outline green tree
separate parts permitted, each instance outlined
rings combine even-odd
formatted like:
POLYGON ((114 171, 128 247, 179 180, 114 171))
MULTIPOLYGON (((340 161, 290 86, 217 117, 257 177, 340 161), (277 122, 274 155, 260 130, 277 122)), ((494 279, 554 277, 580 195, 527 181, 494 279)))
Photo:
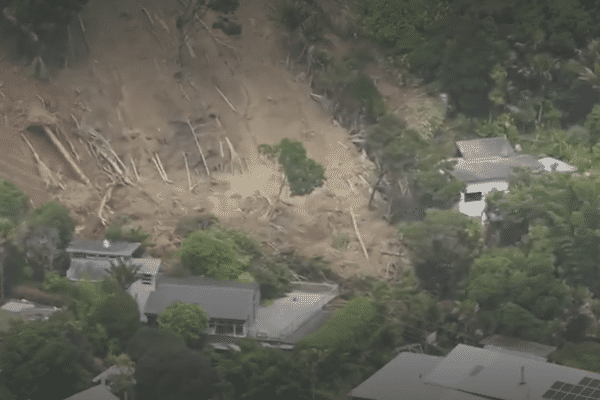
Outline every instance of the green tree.
POLYGON ((64 249, 68 246, 72 239, 74 230, 76 223, 74 219, 70 217, 68 208, 56 202, 47 202, 32 211, 27 217, 27 225, 32 228, 40 226, 54 228, 58 230, 59 241, 58 248, 64 249))
MULTIPOLYGON (((302 142, 283 138, 280 143, 273 146, 263 144, 258 147, 261 153, 272 159, 277 158, 279 164, 283 170, 293 196, 310 194, 313 191, 324 184, 325 176, 324 177, 325 170, 323 166, 315 161, 307 157, 306 150, 302 142)), ((281 185, 279 193, 285 184, 285 179, 281 185)))
POLYGON ((130 356, 125 353, 123 353, 118 356, 113 354, 109 355, 105 361, 105 365, 111 366, 115 365, 128 370, 126 373, 109 376, 111 391, 121 399, 132 396, 135 383, 133 376, 135 369, 135 363, 131 360, 130 356))
POLYGON ((597 144, 600 140, 600 104, 595 104, 591 111, 588 115, 585 122, 585 127, 588 131, 590 136, 589 142, 590 146, 590 151, 592 150, 593 146, 597 144))
POLYGON ((100 371, 95 367, 91 354, 77 344, 77 340, 72 340, 74 333, 69 331, 67 327, 48 321, 38 321, 26 323, 20 322, 13 326, 3 342, 3 347, 0 356, 0 366, 6 381, 6 386, 18 399, 45 400, 61 400, 75 393, 86 389, 90 386, 92 378, 100 371))
POLYGON ((234 280, 245 270, 250 260, 249 256, 244 256, 240 254, 236 242, 224 231, 216 229, 208 229, 194 232, 184 239, 178 252, 182 264, 196 275, 204 275, 221 280, 234 280))
POLYGON ((168 346, 170 347, 155 347, 143 355, 137 362, 134 377, 137 383, 135 388, 136 398, 141 398, 149 400, 207 400, 213 398, 214 392, 213 388, 216 381, 216 374, 210 363, 202 353, 183 347, 168 346))
POLYGON ((549 228, 548 236, 552 245, 551 252, 555 258, 556 273, 572 287, 580 285, 587 287, 594 293, 600 293, 600 287, 596 283, 599 272, 598 265, 600 258, 600 202, 600 180, 596 175, 584 176, 571 176, 567 174, 543 174, 537 177, 523 172, 510 180, 510 193, 498 193, 488 197, 488 214, 500 236, 500 245, 523 245, 532 226, 541 223, 549 228))
POLYGON ((455 294, 459 283, 467 274, 471 264, 482 248, 482 235, 480 222, 457 211, 449 210, 430 210, 423 221, 409 224, 403 223, 399 225, 399 232, 410 251, 412 261, 418 277, 426 289, 437 293, 439 299, 452 298, 455 294))
POLYGON ((162 311, 158 317, 158 324, 159 328, 173 332, 180 336, 187 345, 192 345, 207 326, 208 326, 209 318, 207 314, 199 305, 180 302, 176 302, 162 311))
POLYGON ((2 220, 2 232, 6 233, 8 228, 10 228, 9 222, 14 226, 21 222, 29 210, 29 199, 18 187, 11 183, 0 178, 0 217, 8 219, 8 221, 2 220))
POLYGON ((249 340, 240 341, 241 352, 232 352, 218 360, 217 369, 227 382, 219 388, 230 396, 224 398, 232 399, 245 398, 250 399, 283 398, 297 400, 310 398, 310 377, 303 365, 294 357, 274 349, 265 349, 257 343, 249 340))
POLYGON ((111 260, 111 267, 108 271, 111 277, 116 280, 123 291, 127 290, 138 278, 138 273, 142 265, 130 265, 129 263, 125 262, 123 258, 119 258, 118 260, 111 260))
POLYGON ((129 217, 125 215, 120 215, 112 221, 105 232, 105 238, 111 241, 123 241, 133 243, 141 243, 141 246, 133 253, 133 257, 141 257, 145 252, 148 247, 155 245, 147 241, 151 236, 151 234, 143 231, 140 226, 136 227, 133 225, 129 217))
POLYGON ((552 249, 552 245, 548 237, 548 228, 541 226, 535 226, 528 236, 528 242, 532 248, 527 255, 523 250, 514 248, 492 249, 478 257, 474 262, 468 277, 465 289, 468 297, 478 303, 482 310, 494 311, 502 304, 506 302, 513 302, 526 310, 539 319, 548 321, 563 316, 563 310, 571 305, 570 288, 560 279, 555 276, 552 249))

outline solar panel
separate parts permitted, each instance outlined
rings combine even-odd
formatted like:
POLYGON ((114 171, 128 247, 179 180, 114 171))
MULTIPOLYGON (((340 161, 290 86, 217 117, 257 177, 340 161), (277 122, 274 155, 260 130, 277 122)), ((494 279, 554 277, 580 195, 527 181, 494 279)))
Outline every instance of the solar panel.
POLYGON ((568 392, 572 391, 570 390, 575 386, 570 384, 569 384, 565 384, 561 389, 561 391, 568 392))
POLYGON ((575 400, 587 400, 589 399, 585 396, 582 396, 580 395, 576 397, 575 400))
POLYGON ((571 393, 569 393, 562 399, 565 400, 574 400, 576 399, 576 395, 571 393))
POLYGON ((577 394, 581 393, 584 388, 585 387, 579 386, 578 385, 571 388, 570 392, 573 393, 577 394))
POLYGON ((553 397, 557 392, 553 390, 548 390, 542 397, 546 399, 552 399, 553 397))
POLYGON ((595 390, 590 396, 591 398, 596 399, 600 399, 600 390, 595 390))
POLYGON ((595 388, 600 387, 600 380, 596 379, 593 379, 591 383, 589 384, 588 385, 588 386, 593 387, 595 388))
POLYGON ((584 388, 581 393, 582 396, 586 396, 586 397, 593 393, 594 391, 593 389, 589 388, 584 388))
POLYGON ((563 400, 566 395, 566 393, 562 392, 557 392, 552 398, 552 400, 563 400))
POLYGON ((558 390, 566 383, 558 381, 557 381, 550 387, 553 389, 558 390))
POLYGON ((593 380, 590 378, 586 377, 582 379, 579 383, 579 385, 582 385, 586 386, 593 380))

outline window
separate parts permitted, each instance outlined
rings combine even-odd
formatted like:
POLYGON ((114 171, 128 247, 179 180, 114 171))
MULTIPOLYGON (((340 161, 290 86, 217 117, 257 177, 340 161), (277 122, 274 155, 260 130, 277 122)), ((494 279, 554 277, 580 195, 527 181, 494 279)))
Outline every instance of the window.
POLYGON ((230 323, 218 323, 216 326, 216 333, 219 334, 232 335, 234 332, 234 325, 230 323))
POLYGON ((475 192, 471 193, 465 193, 465 202, 468 202, 481 201, 483 196, 482 197, 482 192, 475 192))
POLYGON ((244 325, 242 324, 236 324, 235 327, 235 335, 242 336, 244 335, 244 325))

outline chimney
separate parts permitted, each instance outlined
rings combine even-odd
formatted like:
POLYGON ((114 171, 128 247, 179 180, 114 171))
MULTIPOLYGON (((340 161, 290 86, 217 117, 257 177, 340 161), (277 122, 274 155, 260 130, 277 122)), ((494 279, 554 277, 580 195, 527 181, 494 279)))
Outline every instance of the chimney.
POLYGON ((110 244, 108 240, 106 238, 103 242, 103 247, 105 248, 109 248, 110 246, 110 244))
POLYGON ((524 371, 524 366, 521 366, 521 380, 519 384, 522 385, 523 385, 527 382, 525 382, 524 371))

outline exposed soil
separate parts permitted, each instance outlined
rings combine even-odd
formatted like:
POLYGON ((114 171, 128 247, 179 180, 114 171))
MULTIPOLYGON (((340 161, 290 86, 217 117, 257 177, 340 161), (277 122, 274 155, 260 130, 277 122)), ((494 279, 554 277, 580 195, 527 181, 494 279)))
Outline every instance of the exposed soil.
MULTIPOLYGON (((383 211, 369 211, 367 207, 373 164, 348 140, 348 135, 310 96, 310 84, 299 76, 302 68, 286 68, 286 52, 281 46, 281 39, 286 33, 269 22, 264 1, 242 1, 232 19, 242 24, 242 34, 232 38, 211 27, 218 15, 208 12, 203 20, 216 38, 227 45, 219 44, 197 20, 189 38, 195 59, 184 44, 174 22, 184 9, 177 0, 128 2, 91 0, 82 15, 91 52, 84 62, 74 63, 45 84, 26 76, 27 68, 0 62, 0 114, 1 138, 0 176, 20 186, 36 205, 53 198, 70 208, 78 223, 77 232, 84 238, 100 238, 105 230, 96 214, 109 181, 74 132, 75 121, 98 129, 128 166, 132 157, 140 176, 139 187, 118 186, 107 204, 109 220, 118 214, 129 214, 142 229, 151 233, 157 256, 165 256, 178 247, 181 239, 172 233, 179 217, 203 213, 215 214, 224 226, 246 228, 256 237, 281 250, 290 247, 307 256, 325 256, 340 275, 383 275, 389 263, 398 263, 397 258, 379 252, 401 252, 395 228, 382 219, 383 211), (307 196, 292 197, 285 188, 272 223, 263 218, 279 189, 281 172, 257 153, 257 144, 273 144, 285 137, 303 141, 309 156, 326 167, 326 185, 307 196), (28 129, 31 108, 42 108, 57 119, 58 135, 66 148, 70 139, 79 158, 79 164, 93 185, 81 184, 49 140, 42 133, 28 129), (65 190, 48 191, 39 177, 32 153, 21 138, 23 132, 52 172, 60 177, 65 190), (355 238, 350 212, 352 208, 370 258, 366 260, 356 239, 342 252, 332 248, 332 235, 346 233, 355 238), (186 121, 194 123, 212 175, 208 176, 186 121), (229 139, 242 160, 243 173, 231 173, 231 157, 225 138, 229 139), (149 153, 158 153, 171 184, 163 183, 149 153), (187 153, 196 187, 190 194, 182 152, 187 153), (235 108, 235 112, 219 94, 217 87, 235 108), (151 13, 153 25, 143 12, 142 6, 151 13)), ((395 110, 422 94, 412 89, 401 89, 389 73, 373 62, 368 72, 379 77, 377 85, 395 110)), ((333 54, 347 52, 357 44, 333 37, 333 54)))

